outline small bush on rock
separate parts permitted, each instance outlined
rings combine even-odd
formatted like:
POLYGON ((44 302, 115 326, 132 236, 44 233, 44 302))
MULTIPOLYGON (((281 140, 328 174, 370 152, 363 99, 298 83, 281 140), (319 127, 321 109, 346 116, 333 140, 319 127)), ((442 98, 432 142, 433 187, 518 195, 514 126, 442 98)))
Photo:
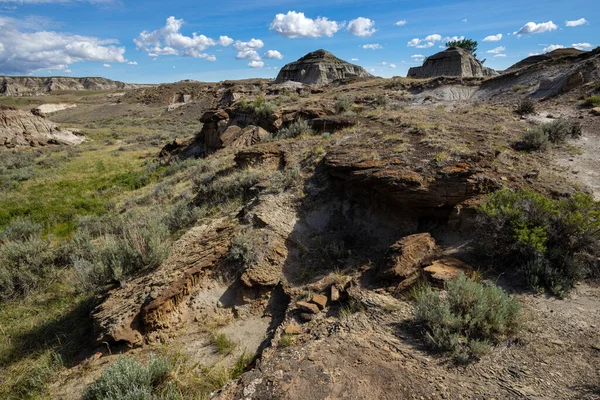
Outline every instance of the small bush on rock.
POLYGON ((348 112, 352 109, 354 102, 352 99, 344 97, 336 99, 335 106, 335 110, 337 114, 342 114, 348 112))
POLYGON ((238 105, 239 109, 252 112, 257 122, 266 120, 277 110, 277 106, 274 104, 266 101, 262 95, 258 95, 254 101, 248 102, 244 99, 241 100, 238 105))
POLYGON ((285 139, 294 138, 299 136, 303 134, 313 134, 314 132, 309 122, 303 119, 298 119, 291 123, 290 125, 279 130, 276 136, 279 139, 285 139))
POLYGON ((456 361, 465 362, 479 358, 490 350, 493 345, 516 333, 519 329, 521 322, 520 303, 508 295, 501 289, 494 285, 487 286, 470 280, 461 274, 457 280, 447 282, 445 293, 441 294, 428 286, 416 293, 416 303, 415 316, 416 322, 424 327, 426 344, 436 351, 451 352, 456 361))
POLYGON ((600 96, 590 96, 584 99, 584 106, 589 107, 600 107, 600 96))
POLYGON ((586 277, 598 277, 600 268, 600 203, 595 201, 590 194, 579 193, 566 199, 552 200, 538 193, 528 190, 513 191, 502 190, 489 195, 479 209, 478 224, 479 233, 478 238, 480 252, 500 268, 513 270, 523 275, 531 286, 539 290, 547 290, 558 296, 562 296, 570 291, 577 280, 586 277))

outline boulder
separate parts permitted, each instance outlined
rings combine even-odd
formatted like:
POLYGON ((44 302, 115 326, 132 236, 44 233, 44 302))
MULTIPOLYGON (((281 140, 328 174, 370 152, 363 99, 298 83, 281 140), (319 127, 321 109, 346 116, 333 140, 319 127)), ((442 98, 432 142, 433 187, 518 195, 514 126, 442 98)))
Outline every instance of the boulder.
POLYGON ((306 313, 317 314, 321 311, 320 310, 319 308, 316 304, 305 302, 297 302, 296 305, 298 309, 306 313))
POLYGON ((318 50, 308 54, 296 61, 286 65, 281 69, 274 83, 283 83, 287 81, 299 82, 304 84, 321 85, 326 85, 334 81, 352 78, 366 78, 373 77, 364 68, 347 62, 336 57, 331 53, 324 50, 318 50))
POLYGON ((393 244, 388 250, 387 261, 380 273, 380 276, 385 279, 402 281, 410 278, 414 275, 420 273, 421 264, 431 255, 436 244, 434 240, 429 233, 421 233, 407 236, 393 244))
POLYGON ((469 51, 457 47, 453 47, 433 55, 427 58, 421 67, 414 67, 409 69, 407 77, 412 78, 429 78, 443 76, 472 77, 481 77, 497 75, 496 71, 484 67, 469 51))
POLYGON ((457 279, 460 273, 462 273, 467 276, 471 276, 473 269, 469 264, 455 258, 449 257, 436 260, 430 265, 423 269, 430 280, 439 285, 443 285, 447 281, 457 279))
POLYGON ((233 147, 238 148, 252 145, 264 141, 270 134, 264 129, 260 127, 251 125, 243 129, 236 126, 231 126, 225 130, 225 131, 220 137, 221 142, 223 147, 233 147))
POLYGON ((311 298, 311 302, 315 304, 322 310, 327 306, 327 302, 328 302, 327 296, 326 296, 318 294, 316 295, 315 295, 311 298))

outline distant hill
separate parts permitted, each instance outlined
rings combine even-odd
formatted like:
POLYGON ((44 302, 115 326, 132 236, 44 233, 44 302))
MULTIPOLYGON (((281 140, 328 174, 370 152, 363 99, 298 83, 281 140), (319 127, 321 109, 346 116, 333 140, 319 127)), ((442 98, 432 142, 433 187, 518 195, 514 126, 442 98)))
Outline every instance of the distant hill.
POLYGON ((0 76, 0 94, 7 96, 14 96, 37 95, 56 91, 75 90, 109 90, 132 89, 150 85, 131 84, 98 77, 85 77, 81 78, 65 77, 33 77, 25 76, 21 77, 5 76, 0 76))

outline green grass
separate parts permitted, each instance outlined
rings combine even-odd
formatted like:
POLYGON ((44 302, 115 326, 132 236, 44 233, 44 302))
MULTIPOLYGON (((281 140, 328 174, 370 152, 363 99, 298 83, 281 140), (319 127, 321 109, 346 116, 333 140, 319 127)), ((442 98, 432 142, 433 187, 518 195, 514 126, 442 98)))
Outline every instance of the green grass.
POLYGON ((19 216, 28 216, 34 221, 46 225, 46 232, 64 238, 69 237, 75 230, 77 217, 84 215, 98 215, 106 212, 107 203, 124 192, 136 190, 150 182, 142 166, 143 162, 140 158, 141 152, 130 152, 121 156, 112 156, 109 152, 115 148, 110 147, 102 150, 86 152, 85 156, 72 158, 54 168, 44 168, 36 165, 37 176, 20 184, 16 189, 6 192, 0 192, 0 229, 12 219, 19 216))
POLYGON ((236 348, 237 344, 222 333, 220 334, 214 334, 211 339, 211 344, 216 347, 218 353, 224 355, 232 354, 231 353, 236 348))
POLYGON ((600 96, 590 96, 584 99, 584 106, 591 107, 600 107, 600 96))

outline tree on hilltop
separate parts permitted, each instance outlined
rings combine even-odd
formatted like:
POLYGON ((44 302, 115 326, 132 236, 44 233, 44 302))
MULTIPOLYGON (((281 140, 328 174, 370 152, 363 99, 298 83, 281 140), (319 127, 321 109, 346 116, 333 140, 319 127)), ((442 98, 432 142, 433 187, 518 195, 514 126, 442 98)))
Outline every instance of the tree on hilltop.
MULTIPOLYGON (((456 40, 447 42, 446 45, 447 48, 458 47, 462 48, 470 52, 476 58, 477 58, 477 54, 476 53, 478 46, 478 42, 474 40, 470 39, 464 39, 460 40, 456 40)), ((483 64, 485 61, 485 59, 479 61, 483 64)))

